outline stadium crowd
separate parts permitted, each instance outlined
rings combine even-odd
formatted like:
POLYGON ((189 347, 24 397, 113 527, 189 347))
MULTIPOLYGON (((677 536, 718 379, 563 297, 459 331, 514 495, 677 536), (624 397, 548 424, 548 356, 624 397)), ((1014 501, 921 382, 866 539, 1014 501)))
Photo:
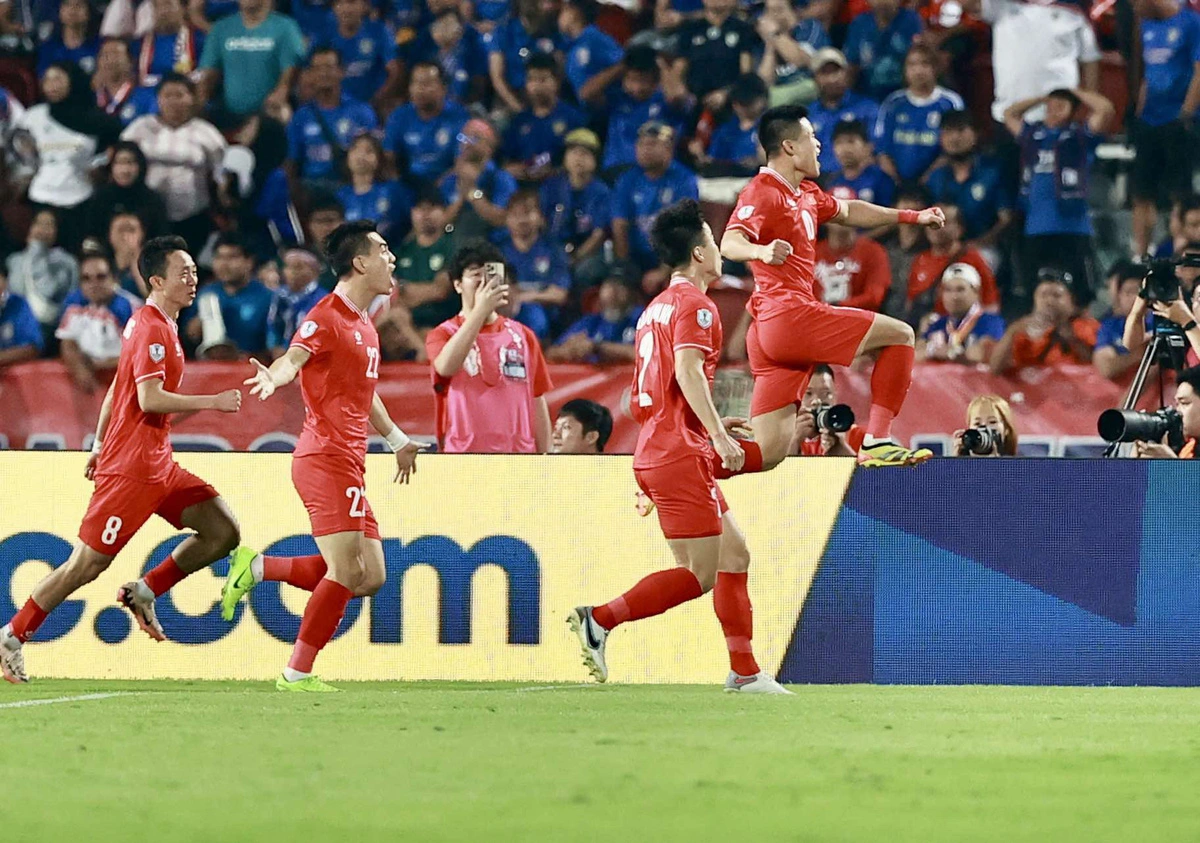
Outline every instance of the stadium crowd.
MULTIPOLYGON (((183 235, 205 271, 205 284, 179 324, 188 356, 211 359, 279 356, 305 313, 334 282, 317 245, 343 220, 376 218, 398 255, 396 292, 373 308, 387 359, 427 361, 427 334, 463 306, 447 271, 455 251, 470 239, 486 238, 499 249, 516 292, 502 310, 528 328, 552 362, 629 361, 640 306, 667 283, 647 238, 658 210, 711 184, 752 175, 763 160, 754 126, 769 104, 805 103, 821 144, 822 184, 834 194, 912 208, 941 204, 948 222, 942 230, 826 228, 818 247, 817 282, 824 300, 898 315, 917 328, 919 359, 1008 371, 1066 361, 1092 362, 1105 377, 1121 378, 1136 361, 1123 344, 1125 319, 1137 300, 1132 256, 1200 253, 1200 199, 1192 191, 1195 116, 1200 103, 1200 16, 1185 3, 1163 0, 1089 4, 977 0, 764 0, 663 0, 633 9, 583 0, 301 0, 277 9, 271 0, 9 0, 0 6, 0 125, 5 145, 0 183, 0 367, 42 356, 60 356, 80 389, 92 392, 118 355, 122 327, 147 291, 134 260, 144 239, 167 232, 183 235), (1095 215, 1099 145, 1111 135, 1129 139, 1136 152, 1128 177, 1132 222, 1106 273, 1096 268, 1095 215), (1116 75, 1102 94, 1102 54, 1116 75)), ((726 359, 743 360, 747 319, 727 326, 726 359)), ((728 289, 744 289, 747 270, 727 263, 728 289)), ((718 232, 730 208, 718 200, 706 204, 718 232)))

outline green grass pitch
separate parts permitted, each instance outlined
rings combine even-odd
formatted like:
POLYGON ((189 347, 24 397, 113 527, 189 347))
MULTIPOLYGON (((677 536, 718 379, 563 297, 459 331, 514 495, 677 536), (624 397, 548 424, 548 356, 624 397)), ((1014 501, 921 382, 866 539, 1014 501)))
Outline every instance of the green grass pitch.
POLYGON ((909 687, 796 687, 796 697, 734 697, 715 687, 579 687, 445 683, 343 683, 344 694, 319 696, 279 694, 267 683, 44 681, 0 688, 1 841, 64 841, 459 841, 942 841, 1172 841, 1200 839, 1200 692, 1192 689, 909 687), (106 698, 17 706, 20 701, 116 693, 106 698))

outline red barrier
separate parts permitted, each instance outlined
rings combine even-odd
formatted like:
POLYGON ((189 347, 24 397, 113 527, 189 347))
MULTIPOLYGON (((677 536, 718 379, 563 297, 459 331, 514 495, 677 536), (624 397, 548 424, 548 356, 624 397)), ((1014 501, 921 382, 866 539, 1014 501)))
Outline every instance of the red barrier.
MULTIPOLYGON (((918 365, 904 412, 896 421, 896 433, 905 439, 919 433, 949 432, 963 426, 964 407, 975 394, 996 393, 1012 401, 1022 434, 1095 436, 1095 421, 1101 410, 1119 404, 1123 390, 1084 365, 1026 371, 1013 378, 1000 378, 981 371, 952 366, 918 365)), ((0 371, 0 432, 14 448, 26 447, 30 436, 58 436, 71 449, 81 448, 86 436, 93 432, 103 392, 86 395, 75 388, 62 365, 55 361, 39 361, 0 371)), ((237 416, 202 412, 174 426, 174 433, 217 435, 238 451, 248 449, 262 435, 277 432, 299 434, 304 413, 298 388, 288 387, 268 401, 247 400, 237 416)), ((614 429, 609 452, 631 452, 636 440, 636 427, 623 408, 631 375, 627 366, 600 368, 583 365, 552 365, 551 374, 556 387, 548 396, 553 415, 564 402, 579 396, 595 400, 614 410, 614 429)), ((434 436, 434 405, 428 366, 413 364, 384 364, 377 390, 395 419, 411 435, 434 436)), ((189 363, 182 388, 189 393, 217 392, 240 384, 251 372, 249 364, 189 363)), ((840 397, 864 419, 869 405, 869 373, 843 369, 838 375, 840 397)))

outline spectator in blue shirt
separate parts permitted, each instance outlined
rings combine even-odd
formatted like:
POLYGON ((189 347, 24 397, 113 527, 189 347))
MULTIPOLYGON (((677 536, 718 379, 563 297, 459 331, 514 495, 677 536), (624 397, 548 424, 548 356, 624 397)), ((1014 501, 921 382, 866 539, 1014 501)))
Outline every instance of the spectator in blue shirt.
POLYGON ((85 251, 80 262, 80 287, 70 293, 64 301, 64 312, 55 334, 60 344, 60 358, 78 389, 89 394, 98 390, 101 386, 96 376, 97 372, 110 372, 117 368, 122 342, 122 332, 133 312, 142 305, 142 300, 120 289, 110 257, 103 251, 85 251))
POLYGON ((1200 101, 1200 17, 1187 3, 1176 0, 1135 0, 1141 38, 1143 71, 1136 122, 1131 133, 1137 151, 1131 175, 1134 250, 1140 255, 1148 252, 1157 222, 1158 208, 1191 193, 1193 168, 1197 162, 1192 131, 1200 101))
POLYGON ((1044 97, 1019 101, 1005 111, 1005 126, 1020 142, 1022 173, 1022 198, 1025 209, 1024 246, 1026 267, 1056 267, 1072 276, 1072 291, 1078 304, 1087 304, 1094 295, 1092 265, 1092 224, 1087 201, 1087 188, 1099 132, 1104 130, 1114 113, 1113 104, 1101 94, 1084 90, 1057 89, 1044 97), (1044 121, 1030 124, 1023 122, 1026 111, 1045 105, 1044 121), (1081 105, 1086 105, 1090 113, 1086 122, 1076 117, 1081 105))
POLYGON ((577 109, 559 100, 558 62, 552 54, 534 53, 527 63, 525 93, 529 107, 514 115, 506 130, 500 156, 508 162, 506 169, 518 180, 528 182, 540 182, 556 167, 561 164, 565 136, 569 132, 586 124, 585 117, 577 109))
POLYGON ((368 106, 344 95, 341 84, 343 72, 340 54, 331 47, 320 47, 314 51, 309 63, 309 82, 313 99, 296 110, 287 128, 289 165, 295 174, 312 186, 326 185, 341 179, 347 147, 358 135, 376 130, 378 126, 374 111, 368 106))
POLYGON ((832 144, 840 169, 829 178, 827 189, 839 187, 849 188, 861 200, 891 208, 896 190, 895 182, 876 164, 867 127, 858 120, 838 122, 834 130, 832 144))
POLYGON ((1092 358, 1093 365, 1100 374, 1109 379, 1116 379, 1139 363, 1140 358, 1132 356, 1124 343, 1124 333, 1126 320, 1138 299, 1145 273, 1144 267, 1127 262, 1121 262, 1110 272, 1109 289, 1111 300, 1111 311, 1101 320, 1092 358))
POLYGON ((342 90, 347 97, 358 102, 381 106, 394 101, 400 94, 401 71, 394 39, 383 23, 368 17, 369 7, 367 0, 333 0, 333 15, 322 32, 313 39, 313 49, 330 48, 339 53, 344 71, 342 90))
POLYGON ((940 282, 940 294, 945 314, 934 318, 923 332, 916 349, 917 358, 921 360, 977 365, 988 361, 993 347, 1004 335, 1006 328, 1003 318, 998 314, 984 311, 980 301, 981 279, 979 272, 968 263, 953 263, 945 269, 940 282))
POLYGON ((576 283, 583 287, 598 281, 597 273, 605 271, 602 248, 610 233, 612 214, 612 193, 609 187, 596 177, 600 144, 598 137, 590 129, 582 128, 569 133, 565 139, 564 172, 551 177, 541 184, 540 194, 542 214, 547 223, 547 232, 551 239, 562 244, 569 258, 576 283))
POLYGON ((980 154, 977 148, 977 137, 969 111, 957 110, 943 114, 940 137, 942 153, 946 163, 930 172, 926 185, 936 202, 953 204, 960 208, 968 245, 980 250, 994 269, 999 261, 999 244, 1013 217, 1013 193, 997 162, 980 154))
POLYGON ((272 359, 276 359, 286 352, 292 336, 309 310, 328 293, 317 283, 323 267, 321 259, 306 247, 294 245, 283 253, 282 283, 273 293, 267 317, 267 345, 272 359))
POLYGON ((670 68, 663 75, 655 51, 647 46, 630 49, 626 57, 620 86, 605 97, 601 91, 597 93, 598 101, 589 101, 606 119, 607 128, 602 168, 610 181, 635 162, 635 149, 640 127, 651 120, 661 122, 673 127, 677 138, 687 118, 687 110, 693 102, 678 71, 670 68))
POLYGON ((484 39, 489 55, 489 75, 497 100, 496 105, 512 113, 518 112, 524 107, 520 94, 525 88, 526 63, 533 54, 539 52, 553 54, 557 48, 554 18, 546 11, 543 0, 515 0, 515 12, 502 20, 484 39))
POLYGON ((7 277, 0 271, 0 369, 22 362, 37 358, 43 349, 43 338, 39 323, 28 303, 20 296, 10 292, 7 277))
POLYGON ((946 112, 965 109, 964 102, 959 95, 938 85, 935 66, 936 57, 932 50, 922 45, 914 45, 909 51, 904 64, 907 87, 888 96, 881 104, 875 130, 876 151, 879 155, 880 165, 894 180, 903 182, 920 180, 939 156, 941 118, 946 112))
POLYGON ((462 106, 447 100, 447 88, 441 66, 433 62, 420 61, 411 68, 409 83, 409 102, 393 111, 385 124, 384 147, 398 173, 409 174, 413 181, 435 182, 453 166, 459 135, 469 116, 462 106))
POLYGON ((478 118, 468 121, 458 136, 459 153, 452 170, 439 182, 442 193, 448 204, 446 213, 447 223, 453 224, 456 246, 477 238, 486 238, 506 223, 506 209, 517 188, 515 179, 495 163, 494 158, 498 142, 495 130, 487 121, 478 118))
POLYGON ((632 362, 635 358, 634 342, 638 320, 644 309, 638 302, 638 292, 621 273, 613 272, 605 279, 599 288, 596 312, 584 315, 568 328, 553 347, 548 350, 547 359, 552 362, 632 362))
POLYGON ((761 150, 757 133, 758 121, 767 108, 768 96, 766 85, 757 74, 744 74, 731 86, 730 93, 733 115, 714 130, 706 150, 696 142, 694 152, 702 174, 714 176, 753 175, 761 162, 761 150))
POLYGON ((172 71, 187 74, 195 72, 202 54, 206 34, 188 22, 182 0, 153 0, 154 24, 153 29, 132 45, 132 54, 136 63, 138 85, 154 88, 165 74, 172 71))
POLYGON ((272 0, 238 0, 239 13, 218 21, 210 31, 201 56, 200 66, 204 73, 206 95, 202 99, 209 102, 219 101, 232 115, 246 116, 264 109, 275 112, 286 107, 291 86, 305 53, 304 39, 294 19, 272 11, 272 0), (221 82, 221 97, 215 97, 217 76, 221 82))
POLYGON ((568 301, 571 285, 569 268, 562 245, 541 234, 544 224, 540 209, 538 194, 533 189, 521 189, 511 197, 506 214, 507 236, 502 239, 502 251, 506 264, 512 268, 515 291, 512 302, 517 308, 515 318, 528 327, 543 341, 548 339, 557 321, 560 310, 568 301))
POLYGON ((903 86, 905 58, 914 38, 922 29, 921 19, 913 10, 901 7, 899 0, 869 0, 870 10, 855 17, 848 29, 844 49, 847 59, 857 68, 859 90, 879 101, 903 86))
POLYGON ((488 83, 488 58, 481 33, 474 27, 464 22, 458 9, 451 9, 440 13, 417 39, 409 54, 412 62, 434 62, 441 67, 448 86, 448 95, 458 103, 482 101, 486 95, 488 83))
POLYGON ((401 239, 407 234, 411 211, 412 193, 408 186, 396 180, 387 180, 382 177, 384 161, 382 146, 377 137, 364 133, 352 142, 347 153, 347 168, 350 182, 338 190, 337 197, 345 209, 346 221, 375 220, 380 234, 389 239, 401 239))
POLYGON ((699 199, 698 184, 694 174, 673 158, 675 134, 671 126, 652 120, 640 128, 636 149, 637 163, 620 177, 614 191, 613 237, 614 253, 618 260, 632 262, 642 274, 642 286, 647 295, 654 295, 665 285, 669 275, 669 269, 661 267, 650 241, 650 233, 653 221, 660 210, 684 198, 699 199))
POLYGON ((564 0, 558 16, 558 28, 563 40, 566 78, 578 102, 582 103, 595 100, 615 85, 622 73, 621 63, 625 52, 612 37, 594 26, 599 7, 596 0, 564 0))
POLYGON ((189 308, 185 331, 190 340, 198 343, 197 356, 202 358, 228 360, 241 358, 247 355, 264 355, 267 349, 268 316, 273 298, 272 291, 252 276, 253 260, 245 245, 236 235, 224 234, 217 240, 213 254, 213 279, 200 290, 193 306, 189 308))
POLYGON ((849 90, 849 75, 847 58, 839 51, 830 47, 818 51, 812 61, 819 98, 808 107, 808 115, 815 136, 821 145, 819 161, 822 172, 835 172, 838 167, 832 140, 834 130, 838 122, 857 120, 870 127, 875 127, 879 108, 876 102, 849 90))
POLYGON ((817 97, 817 89, 813 74, 813 60, 818 51, 830 46, 829 36, 820 20, 813 17, 800 18, 791 0, 767 0, 756 30, 765 45, 757 72, 771 89, 770 100, 773 105, 791 103, 808 104, 817 97))
POLYGON ((97 104, 109 115, 118 118, 126 127, 137 117, 158 112, 156 92, 152 87, 137 87, 127 41, 107 37, 102 41, 97 58, 97 69, 92 78, 92 85, 95 92, 97 104))
POLYGON ((94 31, 91 8, 86 0, 61 0, 58 11, 59 22, 50 38, 38 47, 36 72, 40 79, 52 63, 65 63, 78 67, 89 76, 95 72, 100 43, 94 31))

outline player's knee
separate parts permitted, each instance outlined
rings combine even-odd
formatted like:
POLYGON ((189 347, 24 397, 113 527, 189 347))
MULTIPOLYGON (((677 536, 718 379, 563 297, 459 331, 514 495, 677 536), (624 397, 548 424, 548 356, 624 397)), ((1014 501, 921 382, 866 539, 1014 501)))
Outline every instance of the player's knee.
POLYGON ((92 582, 108 569, 112 558, 94 553, 85 553, 78 558, 73 566, 69 570, 70 579, 76 587, 92 582))
POLYGON ((904 322, 899 322, 897 326, 897 332, 900 339, 896 344, 914 346, 915 342, 915 333, 911 325, 904 322))
POLYGON ((722 557, 721 570, 730 573, 746 573, 750 566, 750 556, 749 551, 745 543, 739 541, 725 552, 722 557))
POLYGON ((355 597, 367 597, 372 596, 380 590, 385 582, 386 576, 384 571, 376 571, 366 570, 359 580, 354 591, 355 597))
POLYGON ((228 555, 241 544, 240 527, 236 522, 229 520, 221 520, 216 522, 204 539, 213 545, 218 558, 228 555))

